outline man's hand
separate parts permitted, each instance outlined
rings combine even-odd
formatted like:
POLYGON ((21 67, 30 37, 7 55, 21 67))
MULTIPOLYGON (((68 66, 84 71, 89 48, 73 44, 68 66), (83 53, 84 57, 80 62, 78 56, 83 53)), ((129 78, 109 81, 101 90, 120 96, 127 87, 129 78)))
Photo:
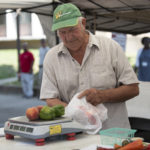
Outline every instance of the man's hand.
POLYGON ((98 90, 93 88, 89 89, 86 90, 81 93, 78 97, 79 98, 81 98, 85 96, 87 101, 92 104, 95 105, 102 103, 109 102, 123 102, 132 98, 138 95, 139 94, 139 90, 137 82, 136 84, 123 85, 117 88, 108 89, 104 90, 98 90))
POLYGON ((56 99, 47 99, 46 101, 48 106, 52 107, 59 104, 63 105, 65 108, 67 105, 67 103, 60 101, 62 100, 56 99))
POLYGON ((90 89, 88 89, 82 92, 78 97, 79 99, 85 96, 87 101, 88 102, 94 105, 96 105, 100 103, 103 103, 105 98, 105 96, 103 92, 99 90, 92 88, 90 89))

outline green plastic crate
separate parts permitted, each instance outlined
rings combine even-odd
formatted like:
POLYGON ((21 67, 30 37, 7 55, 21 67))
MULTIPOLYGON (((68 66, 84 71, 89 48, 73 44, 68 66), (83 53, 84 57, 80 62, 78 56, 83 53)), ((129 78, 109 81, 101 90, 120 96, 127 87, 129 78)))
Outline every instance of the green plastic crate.
POLYGON ((123 140, 128 139, 126 140, 130 140, 130 138, 133 138, 136 131, 136 130, 124 128, 109 128, 111 129, 102 130, 98 133, 100 133, 101 143, 103 145, 109 145, 114 146, 114 144, 116 144, 121 145, 123 140))

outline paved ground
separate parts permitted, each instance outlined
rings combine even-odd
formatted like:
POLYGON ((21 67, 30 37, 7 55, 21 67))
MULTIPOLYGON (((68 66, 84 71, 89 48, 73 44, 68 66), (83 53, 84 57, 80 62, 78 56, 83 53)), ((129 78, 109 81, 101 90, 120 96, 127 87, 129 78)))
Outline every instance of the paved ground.
POLYGON ((25 115, 25 113, 26 109, 33 106, 42 105, 46 105, 46 103, 40 100, 36 97, 35 97, 31 99, 27 99, 23 98, 21 94, 20 95, 18 94, 19 95, 13 94, 4 94, 0 93, 0 127, 3 127, 4 123, 4 122, 8 120, 8 118, 15 117, 23 115, 25 115))
MULTIPOLYGON (((45 105, 47 104, 43 101, 39 100, 38 96, 30 99, 26 99, 22 97, 22 92, 19 88, 18 91, 19 92, 17 92, 11 88, 4 89, 6 90, 2 90, 1 88, 0 94, 0 127, 3 127, 5 122, 9 119, 8 118, 20 116, 25 114, 26 109, 33 106, 41 105, 45 105)), ((0 80, 0 85, 2 89, 3 85, 7 83, 16 81, 17 79, 17 77, 13 77, 11 78, 0 80)), ((37 95, 39 95, 38 93, 37 95)))

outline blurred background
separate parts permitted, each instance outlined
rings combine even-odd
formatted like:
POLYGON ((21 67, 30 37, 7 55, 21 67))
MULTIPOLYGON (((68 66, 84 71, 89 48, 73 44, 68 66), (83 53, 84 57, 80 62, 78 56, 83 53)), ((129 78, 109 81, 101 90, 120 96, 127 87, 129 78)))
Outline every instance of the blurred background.
MULTIPOLYGON (((7 14, 3 16, 0 16, 0 79, 10 78, 12 77, 16 77, 16 75, 18 67, 18 55, 16 47, 16 41, 17 35, 16 28, 15 15, 16 14, 12 13, 11 14, 7 14)), ((29 46, 29 50, 33 53, 35 58, 34 69, 34 75, 36 76, 39 70, 39 55, 40 39, 45 38, 46 38, 40 22, 36 14, 32 13, 33 14, 25 13, 21 13, 20 22, 20 35, 21 43, 26 42, 28 42, 29 46)), ((118 39, 123 41, 119 41, 120 44, 123 44, 123 48, 128 59, 133 68, 135 64, 135 60, 137 52, 142 46, 141 41, 142 38, 146 36, 150 36, 150 33, 141 34, 136 36, 129 34, 125 34, 110 32, 106 32, 96 31, 96 34, 99 35, 107 36, 109 38, 113 38, 119 36, 118 39)), ((19 85, 16 81, 15 83, 11 83, 19 85)), ((35 80, 35 84, 36 86, 36 82, 35 80)))

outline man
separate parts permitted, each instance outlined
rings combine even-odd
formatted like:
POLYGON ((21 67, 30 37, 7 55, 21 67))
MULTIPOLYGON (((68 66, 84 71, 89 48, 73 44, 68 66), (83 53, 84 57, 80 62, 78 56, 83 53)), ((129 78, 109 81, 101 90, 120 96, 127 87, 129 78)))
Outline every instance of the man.
POLYGON ((21 82, 23 93, 25 98, 31 98, 33 95, 33 69, 34 58, 32 53, 30 51, 29 53, 28 47, 28 43, 23 43, 22 47, 24 51, 21 55, 20 53, 20 72, 21 82))
POLYGON ((124 54, 123 50, 121 48, 116 42, 111 40, 104 37, 97 37, 85 29, 86 23, 86 19, 82 17, 80 12, 78 8, 72 4, 68 3, 59 6, 55 9, 53 19, 53 24, 52 29, 53 31, 57 30, 57 32, 63 43, 61 43, 51 49, 46 56, 44 62, 44 69, 41 92, 40 98, 46 100, 48 106, 53 106, 59 104, 66 106, 74 95, 80 91, 79 99, 80 98, 85 96, 87 101, 92 104, 95 105, 102 103, 107 107, 108 111, 108 118, 103 124, 103 129, 114 127, 121 127, 128 128, 130 127, 126 110, 125 101, 139 94, 138 81, 136 76, 132 68, 129 64, 127 59, 124 54))
POLYGON ((143 39, 142 37, 141 43, 143 44, 143 48, 139 49, 136 57, 135 71, 138 72, 138 79, 141 81, 150 81, 150 38, 148 37, 144 37, 143 39))
POLYGON ((43 72, 43 62, 46 54, 50 48, 46 45, 46 40, 45 39, 41 39, 40 43, 41 41, 41 47, 39 49, 39 59, 40 57, 39 64, 39 83, 40 81, 39 85, 41 85, 42 76, 43 72))

